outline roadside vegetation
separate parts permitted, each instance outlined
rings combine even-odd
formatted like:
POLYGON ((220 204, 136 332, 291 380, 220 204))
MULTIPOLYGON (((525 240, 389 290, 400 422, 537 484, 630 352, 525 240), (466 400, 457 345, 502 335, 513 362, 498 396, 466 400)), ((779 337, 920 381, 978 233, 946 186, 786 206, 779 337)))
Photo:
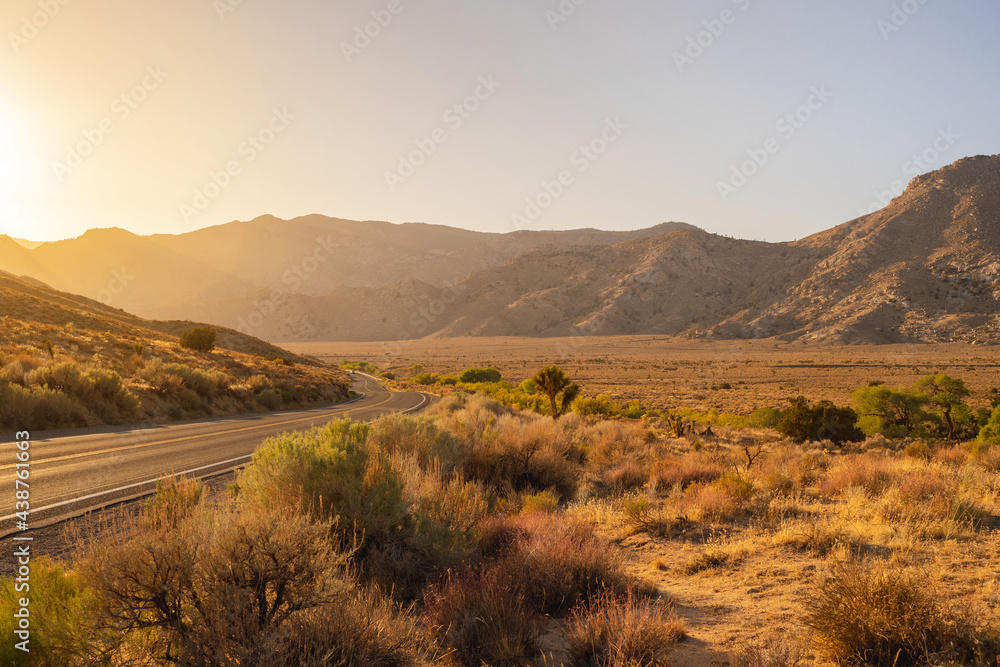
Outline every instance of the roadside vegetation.
POLYGON ((0 430, 36 430, 110 424, 132 424, 273 410, 336 402, 349 396, 348 382, 342 371, 274 356, 255 355, 214 348, 216 332, 209 328, 194 328, 175 339, 146 330, 145 334, 98 332, 70 325, 57 326, 0 319, 3 343, 0 347, 0 430))
MULTIPOLYGON (((468 391, 453 390, 423 416, 393 416, 371 424, 347 421, 267 440, 228 492, 207 495, 196 482, 167 482, 142 512, 80 539, 72 561, 40 564, 36 663, 40 665, 522 665, 670 665, 691 650, 686 664, 792 665, 811 660, 834 665, 995 665, 1000 654, 1000 585, 993 566, 1000 518, 1000 447, 993 410, 974 440, 948 443, 947 430, 964 423, 964 397, 923 403, 907 437, 893 440, 880 429, 859 436, 855 409, 794 400, 783 412, 760 414, 761 427, 714 426, 711 432, 680 428, 670 414, 646 411, 635 419, 569 412, 556 419, 468 391), (685 640, 727 629, 715 638, 723 654, 697 653, 706 640, 685 640), (749 617, 778 633, 763 640, 745 622, 749 617), (776 599, 789 610, 772 621, 753 614, 773 612, 776 599), (815 443, 808 432, 818 423, 826 439, 815 443), (725 604, 702 601, 713 589, 725 604), (951 427, 941 411, 950 403, 951 427)), ((541 412, 552 403, 542 391, 532 391, 541 412)), ((9 579, 0 588, 4 601, 14 595, 9 579)), ((17 659, 3 646, 0 661, 17 659)), ((563 373, 557 386, 572 385, 563 373)))

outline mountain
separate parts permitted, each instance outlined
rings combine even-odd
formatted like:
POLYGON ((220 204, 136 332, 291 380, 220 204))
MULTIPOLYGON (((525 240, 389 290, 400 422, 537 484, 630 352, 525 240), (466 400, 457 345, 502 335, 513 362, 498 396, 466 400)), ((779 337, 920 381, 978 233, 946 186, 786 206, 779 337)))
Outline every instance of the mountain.
POLYGON ((487 234, 433 225, 356 222, 313 216, 287 221, 264 217, 173 236, 138 237, 122 230, 95 230, 75 239, 28 248, 0 236, 0 267, 152 316, 195 318, 235 328, 268 340, 393 340, 434 336, 539 336, 659 334, 704 338, 757 338, 854 343, 941 341, 1000 342, 1000 156, 977 156, 913 179, 904 193, 881 210, 793 243, 767 243, 722 237, 679 222, 633 232, 576 231, 487 234))
POLYGON ((392 340, 426 336, 543 336, 649 334, 682 335, 697 338, 767 338, 848 343, 874 343, 938 341, 1000 342, 1000 156, 969 158, 913 180, 905 192, 880 211, 795 242, 774 244, 727 238, 689 227, 612 244, 540 245, 502 264, 477 271, 449 288, 414 279, 394 286, 345 289, 325 295, 286 294, 279 302, 270 302, 266 294, 249 295, 240 307, 261 313, 274 309, 277 313, 261 326, 258 334, 271 339, 392 340))
POLYGON ((491 234, 426 224, 397 225, 381 222, 354 222, 315 215, 286 221, 266 215, 249 222, 235 222, 179 235, 138 236, 121 229, 94 229, 77 238, 26 248, 9 237, 0 237, 0 268, 15 274, 31 276, 58 289, 75 292, 145 317, 158 319, 191 318, 234 327, 255 312, 230 306, 234 300, 243 302, 262 291, 268 295, 322 295, 348 288, 379 288, 413 279, 437 286, 456 283, 475 271, 503 264, 523 252, 542 245, 611 244, 691 226, 680 223, 668 223, 636 232, 611 232, 596 230, 554 231, 519 231, 506 234, 491 234))

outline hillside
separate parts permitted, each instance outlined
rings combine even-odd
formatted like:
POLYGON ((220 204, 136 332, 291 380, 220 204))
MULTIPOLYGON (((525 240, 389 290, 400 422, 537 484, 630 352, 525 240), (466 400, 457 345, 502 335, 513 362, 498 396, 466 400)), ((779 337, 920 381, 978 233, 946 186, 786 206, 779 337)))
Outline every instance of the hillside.
POLYGON ((35 429, 108 424, 156 422, 195 417, 235 414, 331 403, 346 399, 349 393, 346 374, 235 331, 219 329, 216 350, 206 353, 180 348, 177 335, 197 323, 147 321, 85 298, 54 290, 36 281, 0 271, 0 429, 35 429))

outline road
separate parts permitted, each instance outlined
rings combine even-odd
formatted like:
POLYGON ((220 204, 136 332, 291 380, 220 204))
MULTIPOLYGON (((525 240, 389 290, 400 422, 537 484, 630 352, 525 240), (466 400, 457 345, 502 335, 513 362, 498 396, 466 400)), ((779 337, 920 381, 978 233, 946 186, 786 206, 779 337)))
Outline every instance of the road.
MULTIPOLYGON (((369 376, 354 373, 352 388, 364 397, 349 403, 323 408, 230 418, 218 418, 129 430, 111 429, 32 434, 30 452, 30 526, 38 527, 122 500, 147 494, 154 488, 156 479, 169 474, 185 474, 202 477, 244 465, 264 439, 287 431, 307 429, 338 417, 350 417, 356 420, 371 420, 392 413, 413 412, 426 406, 432 398, 427 395, 411 392, 402 393, 390 392, 369 376)), ((5 441, 0 447, 0 538, 15 532, 15 444, 5 441)))

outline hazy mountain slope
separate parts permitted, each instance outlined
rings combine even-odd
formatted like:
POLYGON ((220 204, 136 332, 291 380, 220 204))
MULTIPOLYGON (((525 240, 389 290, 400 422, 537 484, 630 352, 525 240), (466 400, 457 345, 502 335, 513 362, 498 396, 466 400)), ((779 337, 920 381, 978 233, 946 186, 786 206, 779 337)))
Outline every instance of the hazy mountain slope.
POLYGON ((15 274, 34 277, 56 288, 78 293, 150 318, 193 318, 231 326, 253 311, 231 305, 246 300, 262 289, 267 293, 321 295, 344 288, 389 286, 412 279, 440 286, 456 283, 475 271, 505 263, 518 254, 543 244, 613 243, 690 226, 675 222, 636 232, 607 232, 596 230, 546 232, 520 231, 504 235, 480 233, 436 225, 346 221, 316 215, 285 221, 266 215, 249 222, 236 222, 183 234, 141 237, 119 229, 92 230, 78 238, 48 243, 31 250, 5 237, 0 239, 0 268, 15 274))

